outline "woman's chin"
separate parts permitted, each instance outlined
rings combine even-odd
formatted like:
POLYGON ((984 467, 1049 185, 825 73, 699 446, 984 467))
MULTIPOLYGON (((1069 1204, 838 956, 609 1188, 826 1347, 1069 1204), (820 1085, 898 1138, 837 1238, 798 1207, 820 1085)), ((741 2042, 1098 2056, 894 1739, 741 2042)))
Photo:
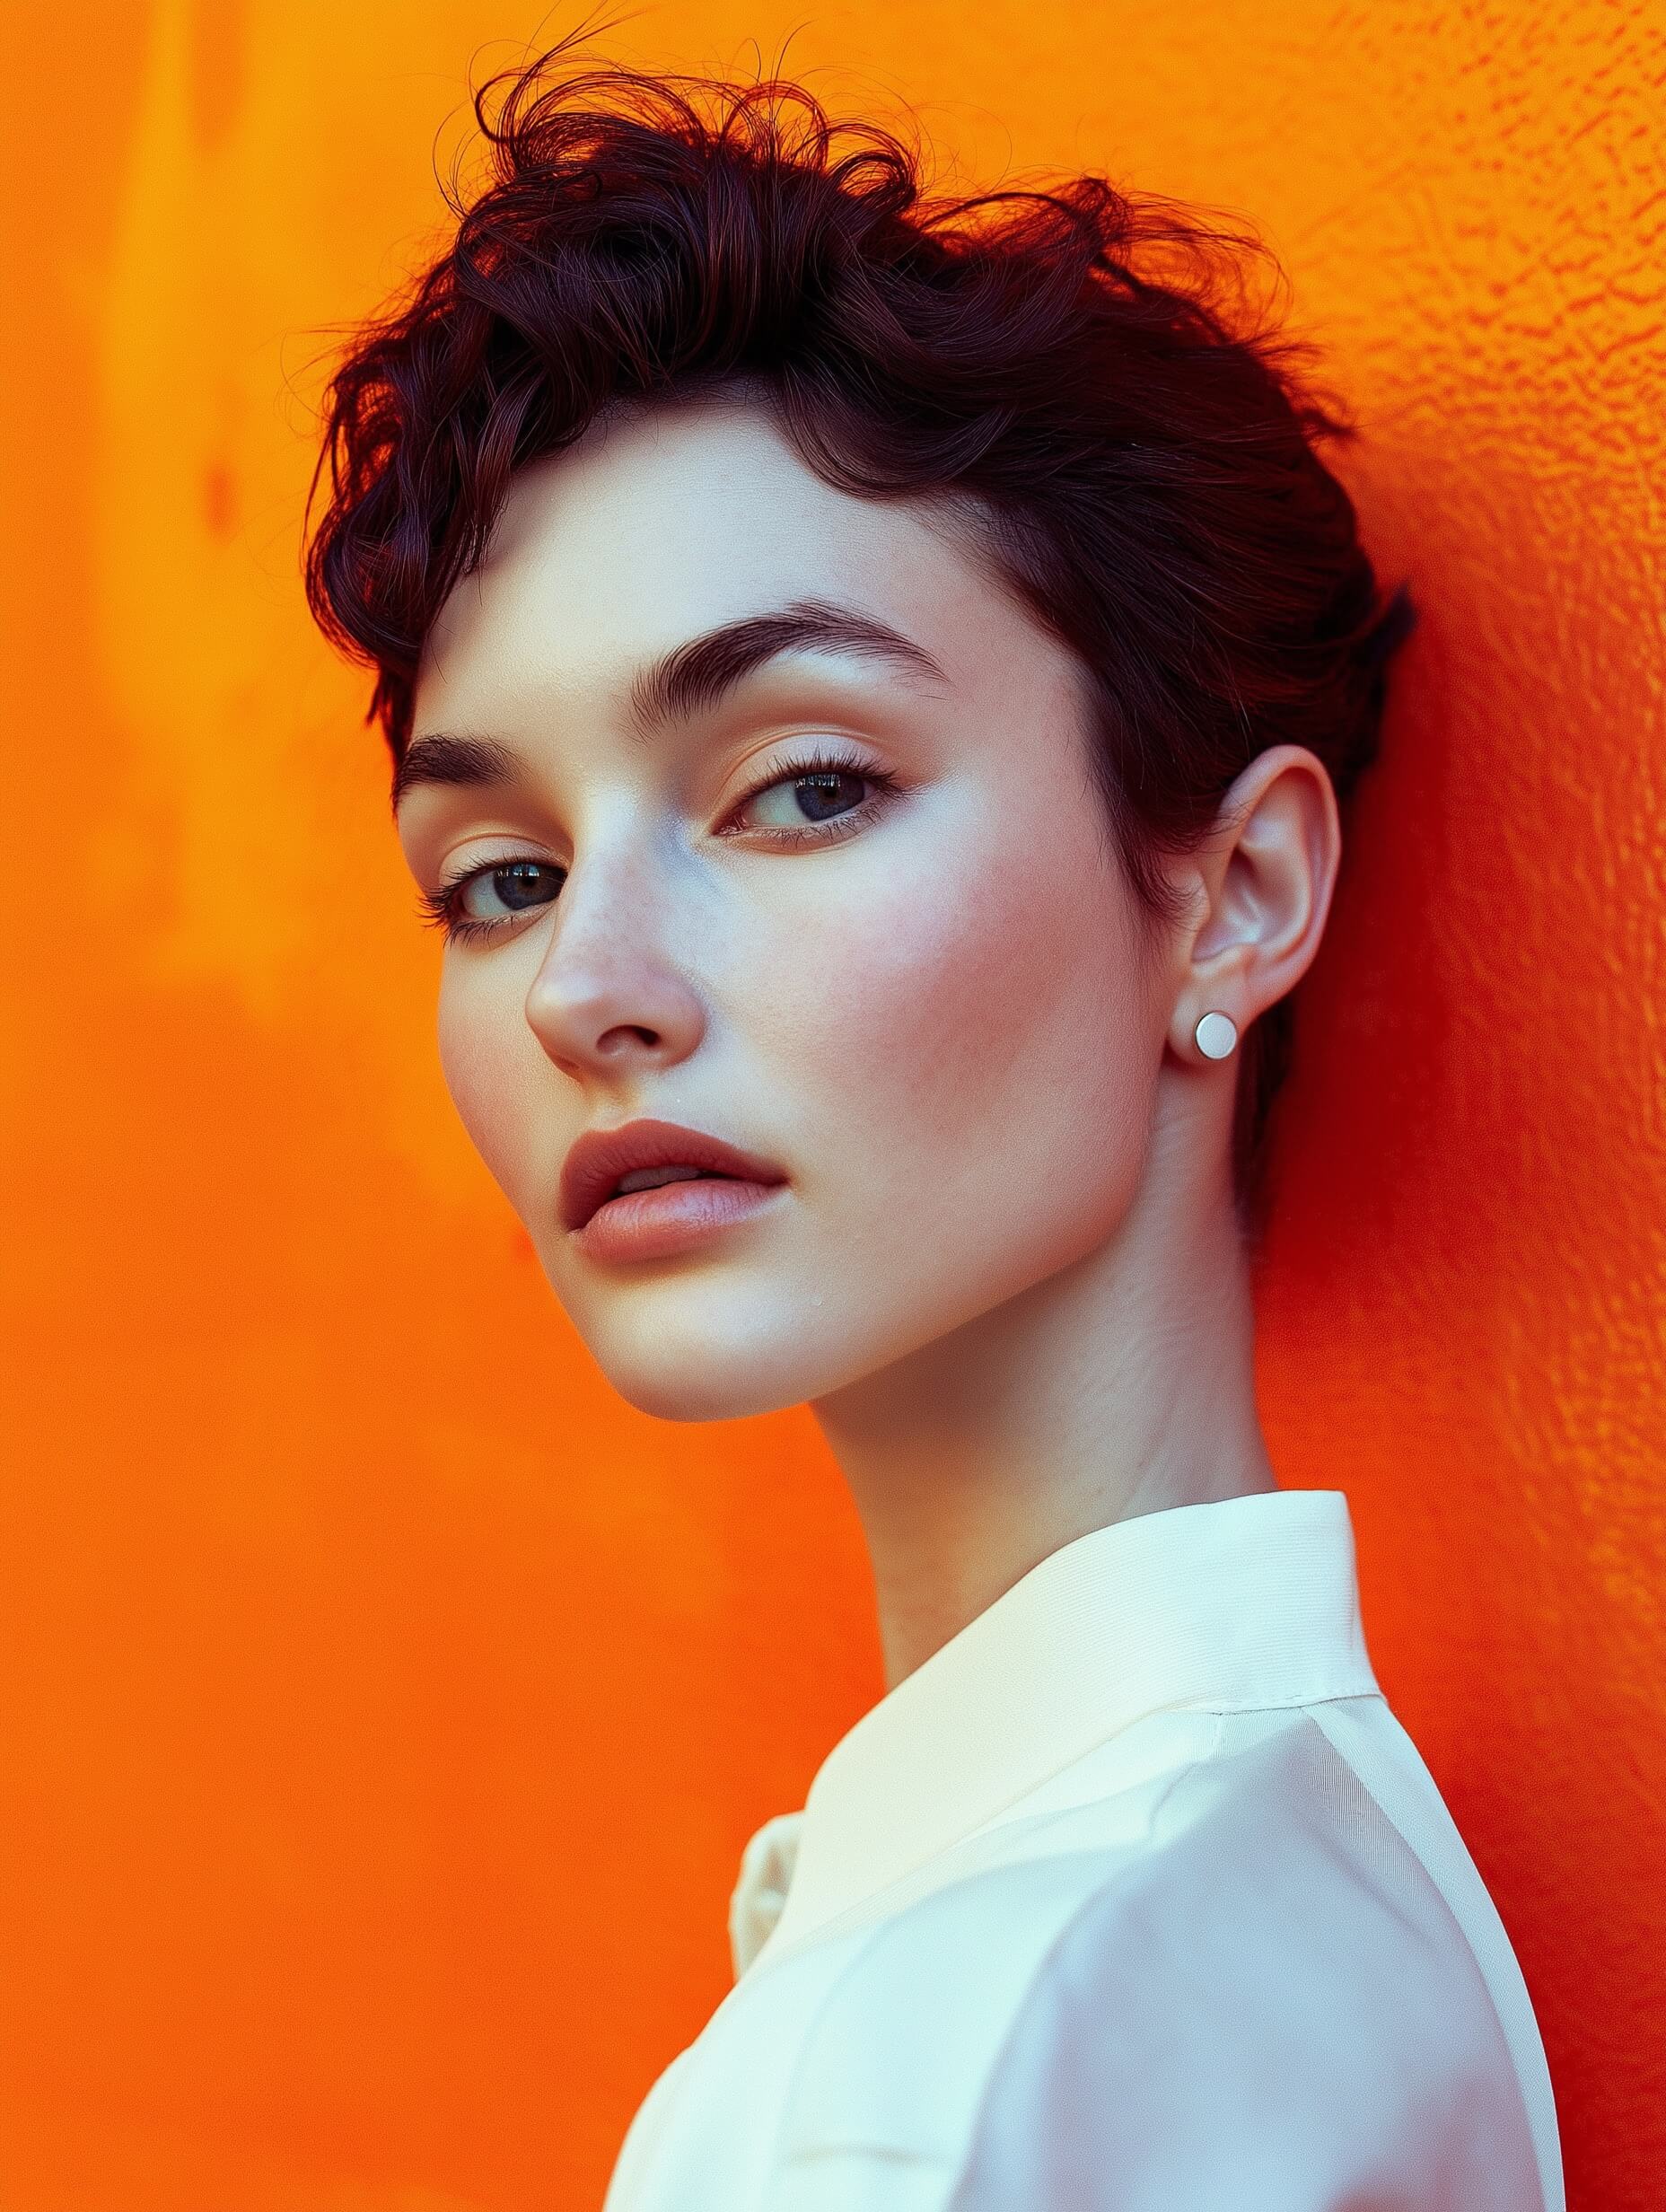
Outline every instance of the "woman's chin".
POLYGON ((816 1387, 799 1369, 755 1362, 713 1348, 702 1357, 686 1361, 668 1357, 621 1363, 601 1360, 602 1374, 618 1394, 637 1411, 660 1419, 677 1422, 709 1422, 745 1418, 802 1403, 816 1387))
POLYGON ((821 1384, 824 1365, 799 1330, 780 1326, 782 1318, 731 1313, 732 1328, 712 1325, 724 1317, 710 1311, 695 1315, 669 1302, 642 1302, 632 1310, 593 1309, 573 1317, 601 1376, 636 1411, 671 1422, 706 1422, 744 1418, 800 1403, 821 1384))
POLYGON ((807 1297, 796 1286, 738 1268, 599 1286, 583 1277, 547 1269, 557 1297, 607 1383, 636 1410, 669 1421, 704 1422, 744 1418, 803 1403, 867 1364, 857 1333, 841 1330, 822 1308, 824 1290, 807 1297))

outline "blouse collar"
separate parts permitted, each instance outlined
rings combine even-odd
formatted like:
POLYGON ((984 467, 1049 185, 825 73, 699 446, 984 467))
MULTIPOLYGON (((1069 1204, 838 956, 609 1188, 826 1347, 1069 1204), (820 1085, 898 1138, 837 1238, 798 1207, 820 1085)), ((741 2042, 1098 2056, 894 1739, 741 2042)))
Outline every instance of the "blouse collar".
POLYGON ((772 1954, 938 1855, 1132 1723, 1163 1708, 1267 1708, 1376 1691, 1362 1632, 1351 1520, 1346 1495, 1335 1489, 1277 1490, 1153 1512, 1086 1532, 1045 1558, 887 1693, 831 1749, 812 1779, 802 1813, 776 1816, 749 1843, 729 1917, 737 1974, 768 1944, 772 1954))

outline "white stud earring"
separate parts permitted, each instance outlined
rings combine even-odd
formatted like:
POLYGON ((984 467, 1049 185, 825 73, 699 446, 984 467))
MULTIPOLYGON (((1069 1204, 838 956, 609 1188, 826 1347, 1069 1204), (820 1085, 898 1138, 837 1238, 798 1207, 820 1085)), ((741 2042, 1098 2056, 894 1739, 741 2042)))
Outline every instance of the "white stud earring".
POLYGON ((1231 1017, 1223 1012, 1210 1011, 1202 1015, 1196 1026, 1195 1038, 1198 1049, 1210 1059, 1223 1060, 1232 1053, 1238 1040, 1238 1029, 1231 1017))

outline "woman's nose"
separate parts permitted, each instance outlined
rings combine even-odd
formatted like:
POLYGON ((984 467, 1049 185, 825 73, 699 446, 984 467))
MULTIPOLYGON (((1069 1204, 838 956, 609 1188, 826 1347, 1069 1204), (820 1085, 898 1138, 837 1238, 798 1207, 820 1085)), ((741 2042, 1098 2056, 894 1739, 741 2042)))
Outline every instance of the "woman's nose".
POLYGON ((576 1079, 618 1078, 642 1067, 674 1066, 692 1054, 705 1031, 705 1004, 677 951, 690 936, 669 910, 663 886, 652 884, 647 869, 622 864, 574 866, 560 891, 549 944, 529 988, 525 1007, 529 1023, 552 1061, 576 1079))

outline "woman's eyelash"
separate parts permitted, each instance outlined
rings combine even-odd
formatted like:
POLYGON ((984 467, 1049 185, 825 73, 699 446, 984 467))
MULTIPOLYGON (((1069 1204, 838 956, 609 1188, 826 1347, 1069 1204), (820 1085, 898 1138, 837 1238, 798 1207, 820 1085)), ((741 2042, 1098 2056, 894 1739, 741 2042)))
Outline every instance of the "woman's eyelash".
MULTIPOLYGON (((827 842, 867 820, 881 798, 897 791, 897 777, 854 755, 826 746, 776 760, 766 777, 739 797, 726 820, 743 812, 757 798, 779 786, 831 774, 849 776, 872 786, 874 794, 855 807, 820 824, 766 827, 748 833, 781 844, 800 845, 827 842)), ((450 943, 489 935, 522 917, 513 914, 483 919, 466 916, 460 909, 461 900, 475 879, 521 866, 549 869, 556 865, 539 860, 514 856, 487 862, 462 872, 417 898, 418 916, 425 925, 442 928, 450 943)), ((534 907, 522 909, 523 914, 542 910, 534 907)))

